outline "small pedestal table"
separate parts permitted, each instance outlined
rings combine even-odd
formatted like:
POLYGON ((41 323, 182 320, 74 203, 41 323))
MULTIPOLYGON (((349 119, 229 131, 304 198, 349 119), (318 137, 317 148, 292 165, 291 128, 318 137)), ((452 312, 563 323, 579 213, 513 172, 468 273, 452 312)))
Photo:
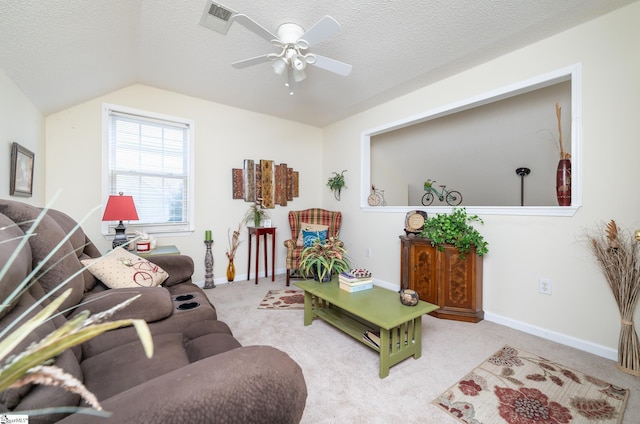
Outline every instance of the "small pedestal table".
POLYGON ((258 284, 260 241, 260 236, 264 236, 264 251, 265 273, 266 278, 268 275, 268 269, 267 250, 268 250, 267 237, 269 233, 272 237, 272 244, 271 248, 272 252, 271 270, 272 274, 272 281, 275 281, 275 251, 276 227, 254 227, 248 226, 248 263, 247 280, 250 280, 251 254, 252 235, 256 235, 256 259, 255 280, 255 284, 258 284))

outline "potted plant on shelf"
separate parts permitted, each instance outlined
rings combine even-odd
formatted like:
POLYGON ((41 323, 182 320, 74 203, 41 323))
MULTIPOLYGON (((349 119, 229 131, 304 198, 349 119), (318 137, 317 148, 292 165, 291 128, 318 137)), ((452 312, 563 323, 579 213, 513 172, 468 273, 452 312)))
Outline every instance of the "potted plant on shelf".
POLYGON ((327 182, 327 186, 334 192, 335 197, 339 202, 340 198, 341 189, 347 185, 343 174, 348 170, 343 170, 341 173, 333 172, 334 176, 329 178, 327 182))
POLYGON ((331 280, 334 274, 338 274, 350 270, 350 265, 346 251, 343 246, 343 242, 336 237, 330 237, 324 240, 316 239, 311 246, 305 247, 301 254, 301 259, 299 268, 303 277, 307 278, 312 277, 318 281, 323 282, 327 282, 331 280))
POLYGON ((483 223, 483 220, 476 215, 468 215, 465 208, 454 209, 451 214, 439 214, 426 220, 422 231, 421 236, 430 240, 433 247, 437 245, 439 250, 444 251, 444 245, 449 244, 457 248, 462 258, 475 247, 475 252, 478 256, 482 256, 488 253, 488 244, 478 230, 469 223, 474 222, 483 223))
POLYGON ((252 224, 256 227, 260 227, 261 221, 270 217, 268 212, 264 208, 262 202, 262 198, 257 198, 253 204, 248 209, 242 222, 248 225, 252 224))

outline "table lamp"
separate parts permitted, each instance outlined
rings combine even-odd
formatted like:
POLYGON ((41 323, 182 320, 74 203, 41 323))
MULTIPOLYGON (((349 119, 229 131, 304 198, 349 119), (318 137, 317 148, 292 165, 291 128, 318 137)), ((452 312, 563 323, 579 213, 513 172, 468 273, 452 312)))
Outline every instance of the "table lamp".
POLYGON ((119 224, 115 228, 116 233, 112 245, 113 248, 126 244, 128 242, 128 238, 125 232, 126 228, 123 223, 123 220, 139 220, 138 216, 132 196, 124 196, 122 192, 117 195, 110 195, 101 221, 119 221, 119 224))

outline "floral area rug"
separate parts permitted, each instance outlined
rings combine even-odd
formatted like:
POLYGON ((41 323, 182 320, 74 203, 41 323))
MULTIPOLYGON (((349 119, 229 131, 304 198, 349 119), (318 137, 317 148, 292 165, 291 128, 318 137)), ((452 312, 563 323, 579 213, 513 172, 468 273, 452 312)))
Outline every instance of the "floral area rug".
POLYGON ((504 423, 515 424, 604 423, 621 423, 629 394, 629 390, 618 387, 585 374, 570 369, 552 361, 506 345, 432 402, 463 423, 484 424, 504 423))
POLYGON ((279 289, 277 290, 270 290, 266 295, 258 307, 258 309, 304 309, 304 295, 302 290, 290 289, 279 289))

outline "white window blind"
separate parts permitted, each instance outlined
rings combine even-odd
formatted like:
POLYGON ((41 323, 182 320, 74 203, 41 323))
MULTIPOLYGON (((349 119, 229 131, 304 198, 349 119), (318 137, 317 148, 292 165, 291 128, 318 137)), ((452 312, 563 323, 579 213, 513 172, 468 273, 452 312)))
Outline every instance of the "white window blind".
POLYGON ((169 118, 165 119, 141 113, 106 108, 107 128, 107 169, 106 196, 121 192, 133 197, 140 220, 130 222, 128 226, 141 227, 149 233, 171 233, 192 230, 191 165, 191 123, 169 118))

